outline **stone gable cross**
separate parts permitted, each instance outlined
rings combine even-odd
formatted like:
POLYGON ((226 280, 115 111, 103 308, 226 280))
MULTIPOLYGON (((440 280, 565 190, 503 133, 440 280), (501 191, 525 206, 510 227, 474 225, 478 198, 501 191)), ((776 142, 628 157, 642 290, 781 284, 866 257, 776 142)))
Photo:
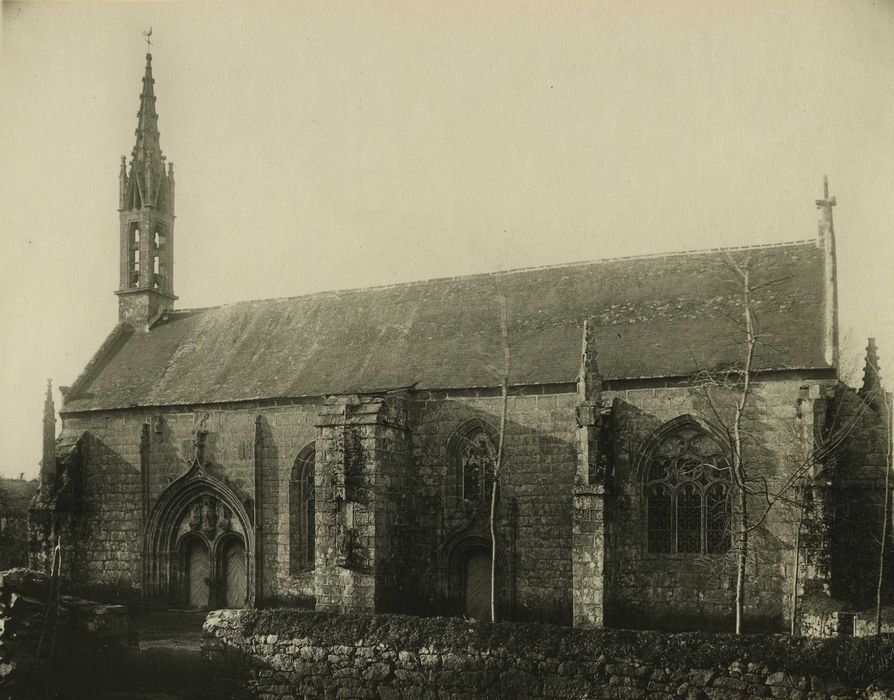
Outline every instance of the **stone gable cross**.
POLYGON ((816 205, 818 209, 825 209, 827 217, 831 218, 831 208, 837 205, 835 196, 829 197, 828 177, 824 176, 824 192, 823 199, 816 200, 816 205))

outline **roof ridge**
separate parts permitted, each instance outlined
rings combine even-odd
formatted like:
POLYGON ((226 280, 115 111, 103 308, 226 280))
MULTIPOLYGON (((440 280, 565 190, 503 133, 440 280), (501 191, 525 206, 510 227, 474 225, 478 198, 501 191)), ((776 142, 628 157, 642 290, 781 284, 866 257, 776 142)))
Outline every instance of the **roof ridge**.
POLYGON ((718 247, 625 256, 523 267, 492 271, 413 280, 380 285, 324 290, 294 295, 244 300, 210 306, 171 310, 168 314, 191 313, 248 304, 282 301, 326 295, 344 294, 353 292, 385 290, 433 282, 494 277, 536 271, 580 267, 588 265, 634 260, 643 260, 732 251, 740 251, 788 247, 816 243, 814 238, 791 241, 740 246, 718 247))

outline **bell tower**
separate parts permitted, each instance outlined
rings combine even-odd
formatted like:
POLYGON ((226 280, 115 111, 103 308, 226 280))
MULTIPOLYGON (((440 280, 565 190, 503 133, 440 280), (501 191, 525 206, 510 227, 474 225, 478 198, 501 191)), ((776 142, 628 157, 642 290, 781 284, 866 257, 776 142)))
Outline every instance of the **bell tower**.
POLYGON ((174 203, 175 193, 173 163, 166 163, 160 145, 151 53, 147 53, 141 92, 135 143, 128 166, 126 157, 122 155, 119 176, 120 262, 119 311, 119 322, 129 323, 136 330, 145 330, 166 311, 171 309, 176 298, 173 285, 174 203))

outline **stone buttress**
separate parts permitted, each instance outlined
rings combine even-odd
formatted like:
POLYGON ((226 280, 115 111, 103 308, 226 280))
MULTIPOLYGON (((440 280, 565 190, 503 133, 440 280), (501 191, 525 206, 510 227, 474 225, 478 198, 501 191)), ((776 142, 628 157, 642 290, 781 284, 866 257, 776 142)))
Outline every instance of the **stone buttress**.
POLYGON ((398 489, 410 487, 405 483, 410 453, 410 435, 407 425, 406 397, 392 394, 386 397, 344 396, 330 398, 319 413, 316 459, 316 527, 317 539, 314 579, 316 610, 344 612, 380 612, 390 608, 398 569, 393 563, 401 558, 397 543, 398 489))
POLYGON ((596 352, 592 328, 589 322, 584 322, 580 373, 578 381, 577 435, 576 446, 578 457, 573 493, 572 528, 572 586, 573 624, 577 627, 603 627, 605 618, 605 578, 606 532, 605 507, 607 476, 607 462, 600 448, 600 435, 602 431, 601 380, 596 361, 596 352))

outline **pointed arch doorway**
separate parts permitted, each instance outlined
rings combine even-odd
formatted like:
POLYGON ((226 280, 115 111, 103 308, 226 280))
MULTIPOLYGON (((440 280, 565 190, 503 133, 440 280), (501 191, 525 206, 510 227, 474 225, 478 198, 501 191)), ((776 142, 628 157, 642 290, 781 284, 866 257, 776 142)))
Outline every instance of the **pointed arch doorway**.
POLYGON ((210 562, 210 554, 206 544, 201 538, 190 538, 185 547, 185 582, 187 607, 192 608, 204 609, 209 606, 210 598, 210 589, 209 584, 211 571, 210 562))
POLYGON ((222 580, 222 602, 226 608, 238 608, 245 607, 247 591, 246 580, 246 557, 245 548, 239 539, 232 537, 223 542, 221 548, 221 559, 220 572, 222 580))
MULTIPOLYGON (((492 543, 489 535, 476 528, 455 535, 442 550, 441 563, 446 593, 446 613, 453 615, 465 616, 486 621, 491 621, 491 561, 492 543)), ((495 598, 497 619, 505 619, 511 616, 514 608, 513 568, 505 546, 499 538, 496 550, 495 585, 495 598)))
POLYGON ((480 547, 474 549, 467 554, 465 562, 465 615, 480 620, 491 620, 491 553, 485 549, 480 547))
POLYGON ((239 497, 231 487, 209 474, 196 462, 187 473, 170 484, 159 498, 149 519, 144 546, 144 595, 153 600, 185 608, 242 607, 253 605, 255 600, 254 530, 246 506, 251 500, 239 497))

